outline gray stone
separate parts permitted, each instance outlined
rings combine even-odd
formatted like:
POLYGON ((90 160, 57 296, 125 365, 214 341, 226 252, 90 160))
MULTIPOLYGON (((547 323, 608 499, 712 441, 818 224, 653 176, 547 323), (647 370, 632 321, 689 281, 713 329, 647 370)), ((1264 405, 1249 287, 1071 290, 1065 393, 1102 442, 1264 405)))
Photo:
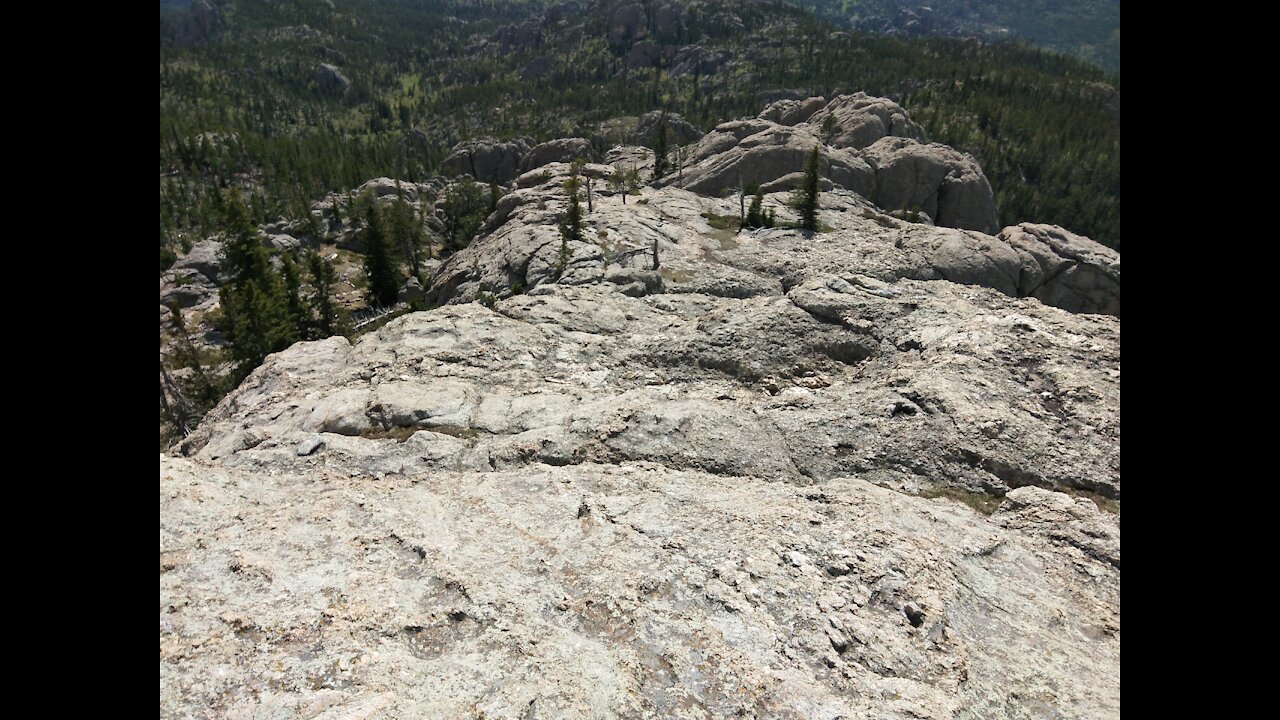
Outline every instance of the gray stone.
POLYGON ((296 452, 297 456, 309 456, 324 446, 325 442, 324 437, 318 434, 305 439, 298 444, 296 452))
POLYGON ((178 258, 172 268, 176 270, 187 269, 196 271, 212 282, 217 283, 221 264, 222 243, 214 239, 205 239, 193 245, 191 251, 178 258))
POLYGON ((918 209, 928 214, 937 225, 976 230, 986 233, 995 233, 998 228, 994 196, 988 181, 973 157, 939 144, 923 145, 913 139, 886 137, 868 147, 865 156, 875 169, 875 187, 869 198, 879 206, 889 209, 918 209))
POLYGON ((633 2, 619 5, 614 11, 609 22, 607 39, 610 45, 617 46, 622 46, 644 37, 648 34, 647 27, 647 19, 644 6, 637 2, 633 2))
POLYGON ((828 116, 835 117, 836 132, 829 141, 832 146, 856 149, 866 148, 884 137, 902 137, 924 142, 925 136, 923 129, 908 118, 904 109, 893 101, 859 92, 852 95, 838 95, 820 108, 809 114, 806 121, 815 131, 822 127, 828 116))
POLYGON ((625 60, 625 66, 629 69, 641 69, 657 67, 662 62, 662 52, 660 47, 648 40, 639 42, 632 46, 625 60))
POLYGON ((268 235, 264 237, 263 244, 276 251, 289 251, 297 249, 301 246, 301 242, 290 234, 280 234, 268 235))
POLYGON ((423 299, 425 295, 425 291, 417 277, 411 277, 406 282, 397 295, 397 301, 401 303, 413 304, 423 299))
POLYGON ((925 615, 921 607, 915 603, 906 603, 903 607, 903 612, 913 627, 918 627, 924 623, 925 615))
POLYGON ((163 274, 160 279, 160 305, 175 305, 180 308, 195 308, 206 309, 217 300, 217 286, 204 275, 189 268, 172 269, 163 274))

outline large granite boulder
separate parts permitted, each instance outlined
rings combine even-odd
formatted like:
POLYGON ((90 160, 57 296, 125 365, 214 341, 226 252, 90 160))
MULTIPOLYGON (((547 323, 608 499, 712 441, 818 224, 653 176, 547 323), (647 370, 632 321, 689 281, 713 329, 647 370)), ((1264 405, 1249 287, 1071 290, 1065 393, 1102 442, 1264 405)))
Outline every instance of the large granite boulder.
POLYGON ((994 196, 989 183, 973 157, 937 143, 925 145, 911 139, 899 137, 884 137, 872 144, 863 155, 874 169, 875 183, 869 199, 885 209, 918 209, 928 214, 938 225, 978 230, 985 233, 995 233, 998 227, 994 196))
POLYGON ((1074 312, 1120 315, 1120 253, 1101 244, 1053 225, 1024 223, 1002 229, 998 237, 1034 260, 1020 278, 1019 293, 1074 312))
POLYGON ((828 143, 834 146, 859 149, 868 147, 883 137, 902 137, 924 142, 925 134, 921 127, 909 119, 904 109, 893 101, 859 92, 851 95, 840 95, 809 115, 807 122, 815 129, 821 128, 829 115, 833 117, 836 129, 828 143))
MULTIPOLYGON (((665 119, 668 135, 668 141, 670 145, 685 145, 695 142, 703 137, 703 133, 677 113, 665 113, 665 119)), ((663 114, 659 111, 651 111, 644 114, 639 118, 636 128, 631 135, 630 140, 633 144, 652 147, 656 138, 656 134, 659 124, 663 119, 663 114)))
POLYGON ((827 104, 825 98, 819 97, 811 97, 804 100, 784 99, 773 102, 765 110, 760 113, 759 117, 781 125, 790 126, 806 121, 827 104))
POLYGON ((530 149, 523 157, 520 164, 521 172, 526 172, 543 166, 553 162, 571 162, 579 158, 589 161, 596 161, 598 157, 589 139, 583 138, 563 138, 539 144, 530 149))
MULTIPOLYGON (((718 196, 741 185, 748 186, 754 183, 768 184, 803 170, 806 160, 815 146, 821 146, 821 141, 805 127, 788 127, 761 120, 730 123, 718 127, 693 148, 690 154, 691 164, 684 169, 683 187, 698 193, 718 196), (737 137, 753 130, 757 132, 737 137)), ((827 148, 820 156, 820 174, 830 182, 866 195, 872 190, 873 171, 871 167, 855 153, 845 149, 827 148)), ((668 175, 667 182, 671 182, 674 176, 668 175)))
POLYGON ((193 270, 199 273, 212 283, 217 283, 222 260, 222 243, 216 239, 208 238, 193 245, 190 251, 176 260, 172 269, 177 270, 193 270))
POLYGON ((455 146, 441 164, 440 169, 441 174, 450 177, 470 175, 477 181, 504 184, 515 178, 519 173, 521 159, 529 148, 524 141, 500 141, 488 139, 463 142, 455 146))
POLYGON ((614 11, 609 21, 607 38, 610 45, 616 47, 625 46, 648 35, 647 17, 644 6, 636 1, 619 5, 614 11))

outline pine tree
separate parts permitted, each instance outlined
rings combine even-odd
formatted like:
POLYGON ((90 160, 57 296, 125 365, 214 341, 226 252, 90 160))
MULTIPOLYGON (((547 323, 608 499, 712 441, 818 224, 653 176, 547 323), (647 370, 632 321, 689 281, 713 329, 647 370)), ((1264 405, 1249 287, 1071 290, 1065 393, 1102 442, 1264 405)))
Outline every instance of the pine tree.
POLYGON ((764 218, 762 214, 763 190, 759 185, 756 185, 754 195, 749 210, 747 211, 745 223, 747 227, 756 228, 764 227, 764 218))
POLYGON ((562 218, 560 225, 560 230, 562 237, 565 241, 573 240, 582 243, 585 239, 582 222, 582 212, 578 197, 578 190, 580 181, 575 168, 569 180, 565 181, 563 186, 568 198, 568 206, 562 218))
POLYGON ((467 247, 481 227, 485 218, 484 211, 486 207, 484 188, 467 176, 450 186, 443 201, 440 205, 443 216, 446 251, 455 252, 467 247))
POLYGON ((196 397, 200 404, 198 411, 202 415, 217 402, 217 389, 205 370, 185 324, 185 320, 176 303, 169 306, 176 337, 178 341, 179 352, 176 359, 181 367, 189 367, 192 371, 191 383, 195 392, 191 393, 196 397))
POLYGON ((222 269, 230 278, 233 284, 241 285, 251 279, 262 280, 269 267, 266 251, 262 244, 261 235, 251 220, 248 209, 244 204, 237 190, 233 188, 229 193, 225 203, 224 226, 227 232, 227 237, 222 250, 223 258, 222 269))
POLYGON ((817 216, 819 201, 819 169, 820 159, 818 146, 815 145, 804 166, 804 178, 801 186, 792 197, 792 205, 800 215, 801 219, 800 228, 810 231, 816 231, 818 227, 817 216))
POLYGON ((223 321, 221 326, 229 341, 232 357, 239 362, 235 379, 240 380, 264 360, 267 355, 284 349, 296 339, 295 325, 291 320, 280 278, 271 268, 269 256, 262 244, 261 237, 238 193, 233 188, 225 205, 229 236, 223 248, 223 267, 230 277, 230 282, 219 290, 223 321))
POLYGON ((399 198, 384 211, 392 238, 392 245, 402 254, 404 261, 409 265, 411 275, 417 277, 420 271, 420 251, 425 241, 425 235, 422 224, 412 206, 403 199, 399 198))
POLYGON ((628 194, 639 189, 640 183, 640 178, 638 172, 633 168, 627 169, 618 169, 607 178, 607 182, 610 190, 621 195, 624 206, 626 203, 628 194))
POLYGON ((289 316, 295 330, 296 337, 301 338, 309 337, 310 331, 310 318, 301 295, 300 281, 296 265, 289 255, 285 254, 281 258, 281 274, 283 281, 284 295, 289 316))
POLYGON ((834 114, 829 114, 825 117, 821 127, 821 132, 825 143, 830 144, 839 128, 838 124, 835 118, 834 114))
POLYGON ((666 114, 664 110, 659 119, 656 130, 653 149, 655 157, 655 162, 653 174, 653 180, 658 180, 667 173, 667 149, 668 145, 667 134, 666 114))
POLYGON ((249 280, 236 299, 235 325, 233 333, 232 356, 241 362, 237 374, 242 377, 263 362, 267 355, 287 348, 294 339, 292 325, 285 305, 280 300, 281 293, 277 283, 271 282, 265 287, 260 287, 257 281, 249 280))
POLYGON ((382 214, 375 203, 371 203, 367 206, 364 239, 365 253, 364 266, 368 281, 366 301, 371 305, 388 307, 395 304, 399 288, 399 279, 393 261, 390 244, 382 214))
POLYGON ((335 270, 331 261, 323 258, 313 250, 308 256, 308 263, 312 279, 313 294, 310 299, 310 304, 316 316, 315 333, 317 339, 329 337, 340 333, 340 323, 333 300, 333 294, 337 279, 335 270))

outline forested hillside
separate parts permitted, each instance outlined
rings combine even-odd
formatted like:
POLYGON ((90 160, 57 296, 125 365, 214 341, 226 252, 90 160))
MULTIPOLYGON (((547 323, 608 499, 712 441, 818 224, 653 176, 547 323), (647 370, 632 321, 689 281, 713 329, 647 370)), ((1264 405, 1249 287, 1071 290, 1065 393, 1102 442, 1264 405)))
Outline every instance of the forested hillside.
POLYGON ((976 37, 991 40, 1022 40, 1039 47, 1083 59, 1109 71, 1120 72, 1120 0, 796 0, 802 5, 812 9, 823 18, 864 31, 890 34, 976 37))
POLYGON ((277 3, 260 0, 196 0, 160 6, 160 237, 162 270, 193 241, 223 229, 227 189, 238 186, 257 222, 297 216, 327 191, 349 189, 375 176, 417 179, 433 172, 450 147, 461 140, 484 135, 542 140, 574 134, 611 142, 619 120, 664 107, 706 129, 728 118, 756 114, 768 98, 862 90, 896 99, 926 128, 929 138, 975 154, 996 189, 1001 225, 1026 220, 1055 223, 1119 248, 1119 79, 1078 61, 1022 46, 938 38, 914 39, 842 31, 808 11, 783 2, 738 0, 543 3, 532 0, 299 0, 277 3))

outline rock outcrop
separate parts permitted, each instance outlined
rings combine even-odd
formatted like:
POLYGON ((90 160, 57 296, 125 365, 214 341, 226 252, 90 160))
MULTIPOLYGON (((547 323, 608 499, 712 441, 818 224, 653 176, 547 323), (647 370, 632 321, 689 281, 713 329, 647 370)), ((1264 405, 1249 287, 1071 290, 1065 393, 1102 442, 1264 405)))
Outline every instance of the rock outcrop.
POLYGON ((868 148, 863 155, 875 170, 874 189, 870 195, 872 201, 885 209, 918 209, 928 214, 939 225, 995 233, 998 228, 994 194, 985 176, 974 159, 947 146, 935 143, 925 145, 909 138, 883 137, 868 148))
POLYGON ((519 174, 521 159, 528 150, 528 145, 523 141, 474 140, 462 143, 454 147, 442 163, 440 169, 441 174, 448 177, 468 175, 481 182, 495 182, 501 184, 509 182, 519 174))
POLYGON ((851 95, 838 96, 828 103, 814 110, 805 120, 815 128, 821 128, 829 115, 833 117, 836 129, 829 142, 832 146, 859 149, 867 147, 884 137, 902 137, 922 142, 926 139, 923 129, 908 118, 904 109, 893 101, 859 92, 851 95))
POLYGON ((1026 269, 1019 279, 1019 294, 1033 296, 1046 303, 1072 311, 1120 315, 1120 255, 1117 251, 1056 226, 1030 223, 1024 223, 1004 229, 999 237, 1023 254, 1030 256, 1034 261, 1025 264, 1026 269))
POLYGON ((570 162, 579 158, 589 161, 596 161, 598 157, 590 141, 585 138, 565 138, 542 143, 531 148, 523 157, 520 163, 520 170, 524 172, 541 167, 553 162, 570 162))
POLYGON ((335 93, 344 94, 349 91, 351 84, 350 80, 334 64, 322 63, 314 68, 312 76, 316 83, 324 90, 335 93))
MULTIPOLYGON (((895 102, 858 93, 838 96, 830 101, 820 97, 802 99, 785 98, 774 101, 755 119, 726 122, 716 127, 691 148, 682 187, 704 194, 718 195, 755 182, 770 188, 794 187, 793 174, 801 171, 808 153, 816 146, 821 147, 821 174, 834 185, 855 191, 885 209, 923 212, 937 225, 995 233, 998 229, 994 192, 974 158, 940 144, 923 144, 924 133, 895 102)), ((672 183, 670 174, 663 182, 672 183)))
POLYGON ((222 243, 216 239, 210 238, 194 244, 189 252, 177 259, 173 266, 173 270, 193 270, 204 276, 210 283, 218 283, 221 264, 222 243))
MULTIPOLYGON (((179 445, 160 458, 160 715, 196 715, 214 707, 225 717, 541 717, 1118 718, 1120 697, 1120 381, 1119 254, 1055 226, 1024 224, 993 234, 887 215, 875 192, 923 193, 935 219, 956 217, 944 188, 958 176, 920 161, 915 182, 891 173, 923 145, 917 137, 873 134, 845 102, 831 110, 847 145, 826 147, 831 189, 821 195, 821 233, 779 227, 732 231, 740 201, 692 188, 754 163, 778 172, 763 202, 783 224, 795 221, 783 188, 795 178, 784 154, 815 140, 823 104, 796 99, 758 118, 723 124, 694 147, 684 186, 647 187, 627 200, 597 181, 582 242, 560 237, 569 157, 509 168, 512 185, 475 240, 404 291, 438 308, 406 314, 362 336, 300 343, 269 357, 179 445)), ((643 157, 643 148, 614 148, 606 156, 620 168, 643 157)), ((868 109, 889 134, 911 128, 868 109)), ((588 162, 583 175, 602 179, 615 167, 588 162)), ((190 262, 167 280, 205 277, 190 262)), ((419 202, 443 185, 417 185, 419 202)))
MULTIPOLYGON (((686 145, 697 141, 703 137, 703 133, 677 113, 665 113, 665 119, 668 135, 668 140, 671 145, 686 145)), ((654 143, 658 126, 663 120, 663 114, 657 110, 646 113, 639 118, 636 128, 632 134, 630 139, 633 144, 651 148, 654 143)))

